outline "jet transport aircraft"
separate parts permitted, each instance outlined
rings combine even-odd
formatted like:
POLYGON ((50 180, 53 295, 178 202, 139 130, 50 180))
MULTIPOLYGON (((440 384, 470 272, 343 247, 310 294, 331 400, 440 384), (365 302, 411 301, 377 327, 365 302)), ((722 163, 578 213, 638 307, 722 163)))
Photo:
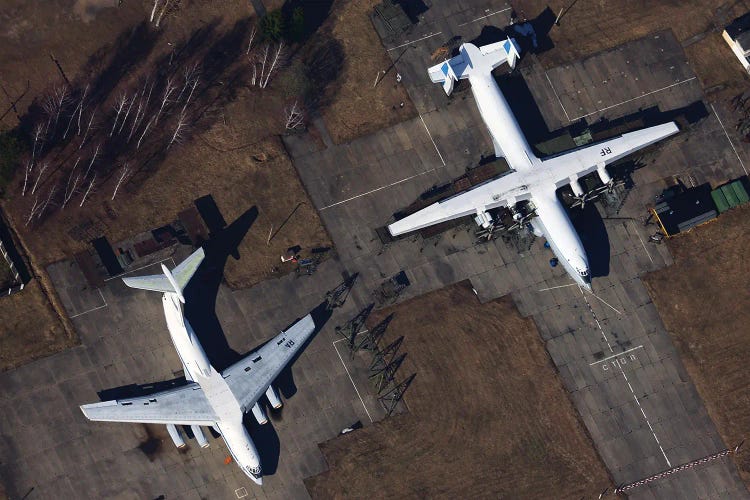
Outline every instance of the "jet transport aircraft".
POLYGON ((183 290, 205 257, 202 247, 170 272, 162 263, 163 275, 122 278, 129 287, 161 292, 166 322, 174 345, 183 365, 186 379, 191 382, 187 385, 141 397, 114 400, 84 405, 80 408, 89 420, 98 421, 165 424, 176 446, 181 447, 185 445, 175 425, 190 425, 199 444, 203 447, 209 446, 199 426, 211 426, 222 436, 234 460, 245 474, 257 484, 262 485, 262 474, 259 455, 243 423, 243 414, 250 409, 258 423, 265 424, 268 420, 258 401, 265 394, 272 406, 277 409, 283 405, 271 384, 289 361, 315 330, 315 323, 309 314, 249 355, 220 373, 212 367, 191 326, 183 314, 183 290))
POLYGON ((606 165, 678 132, 678 126, 673 122, 643 129, 542 159, 537 157, 526 140, 492 74, 492 70, 506 62, 513 69, 519 57, 519 48, 514 39, 509 39, 480 47, 467 43, 460 46, 459 55, 428 69, 432 82, 442 82, 446 94, 450 95, 457 80, 468 79, 478 108, 492 139, 496 156, 505 158, 511 169, 511 173, 476 186, 469 190, 431 205, 389 225, 390 234, 396 236, 467 215, 474 215, 476 223, 486 228, 492 226, 492 216, 487 211, 504 206, 514 211, 516 203, 527 200, 533 204, 537 216, 530 221, 534 234, 545 237, 559 261, 578 284, 591 290, 591 278, 587 256, 580 239, 556 193, 557 189, 568 183, 577 197, 585 194, 578 179, 595 171, 605 185, 613 181, 605 169, 606 165))

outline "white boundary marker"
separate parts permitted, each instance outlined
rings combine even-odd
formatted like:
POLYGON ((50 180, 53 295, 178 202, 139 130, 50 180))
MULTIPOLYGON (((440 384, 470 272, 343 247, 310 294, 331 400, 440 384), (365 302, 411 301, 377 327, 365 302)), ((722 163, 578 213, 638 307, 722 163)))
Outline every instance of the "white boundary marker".
POLYGON ((748 175, 748 171, 746 170, 745 166, 740 157, 733 143, 724 126, 722 121, 719 116, 712 102, 711 107, 725 135, 740 164, 742 168, 746 175, 748 175))
POLYGON ((556 91, 556 90, 549 77, 547 72, 545 70, 545 75, 549 83, 552 90, 558 101, 565 115, 569 122, 571 122, 570 118, 566 110, 563 105, 559 96, 556 91))
POLYGON ((420 118, 427 133, 444 167, 446 164, 433 138, 420 112, 419 114, 420 118))
MULTIPOLYGON (((325 210, 336 206, 379 191, 385 189, 389 188, 402 183, 423 175, 437 170, 437 168, 432 168, 394 182, 365 192, 340 201, 329 204, 319 209, 319 211, 325 210)), ((446 163, 435 142, 420 112, 419 116, 427 133, 429 138, 433 145, 438 155, 443 166, 445 167, 446 163)))
POLYGON ((643 94, 632 98, 597 110, 590 113, 579 116, 569 121, 573 122, 590 116, 613 108, 642 98, 668 89, 677 86, 684 84, 697 79, 697 77, 693 77, 686 79, 652 91, 643 94))
POLYGON ((426 36, 412 41, 408 41, 398 46, 387 49, 387 51, 391 51, 396 49, 401 48, 414 43, 439 35, 443 32, 441 31, 439 32, 430 34, 426 36))
POLYGON ((591 366, 610 360, 609 359, 615 358, 630 352, 638 349, 643 348, 643 345, 639 345, 639 346, 629 349, 620 353, 609 356, 598 361, 596 361, 592 363, 590 363, 590 367, 591 366))
POLYGON ((547 291, 555 289, 563 288, 577 285, 577 283, 571 283, 569 284, 556 286, 540 289, 537 291, 540 292, 547 291))
POLYGON ((589 293, 618 314, 622 316, 623 313, 611 305, 592 291, 589 291, 589 293))
POLYGON ((567 111, 564 107, 559 96, 546 71, 545 70, 545 75, 565 115, 569 122, 574 122, 583 118, 585 118, 595 114, 603 112, 616 107, 642 98, 689 82, 698 79, 695 76, 669 85, 643 94, 597 110, 571 119, 567 111))
POLYGON ((503 9, 491 13, 472 20, 458 25, 458 27, 464 26, 475 22, 486 18, 506 11, 511 10, 511 6, 503 9))
POLYGON ((70 316, 71 319, 75 318, 106 307, 108 306, 108 304, 101 291, 101 289, 97 289, 103 302, 103 305, 95 307, 86 311, 70 316))
POLYGON ((373 193, 396 185, 410 180, 420 176, 431 172, 437 170, 434 168, 413 175, 408 177, 384 186, 379 187, 371 190, 349 198, 331 204, 323 207, 318 210, 320 211, 325 210, 336 206, 373 193))
POLYGON ((645 252, 653 265, 654 261, 650 254, 641 236, 637 226, 636 226, 634 222, 633 223, 633 224, 635 228, 636 235, 637 235, 640 241, 645 252))
POLYGON ((345 339, 341 339, 331 342, 342 364, 362 405, 371 423, 374 422, 366 406, 362 397, 359 392, 353 379, 341 355, 338 350, 336 344, 339 342, 347 340, 345 339))

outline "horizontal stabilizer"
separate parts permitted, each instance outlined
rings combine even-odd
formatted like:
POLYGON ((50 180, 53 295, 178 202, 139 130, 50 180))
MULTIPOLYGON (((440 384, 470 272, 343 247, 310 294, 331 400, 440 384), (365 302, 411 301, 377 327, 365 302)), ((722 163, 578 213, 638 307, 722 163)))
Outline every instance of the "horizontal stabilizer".
POLYGON ((205 257, 204 249, 200 248, 192 254, 175 268, 171 272, 162 264, 163 275, 154 275, 123 278, 123 282, 128 286, 132 288, 154 291, 165 293, 176 293, 183 303, 184 299, 182 292, 198 268, 205 257))
POLYGON ((513 69, 520 56, 519 48, 514 39, 508 38, 503 41, 479 47, 469 43, 461 44, 458 55, 428 69, 428 73, 432 81, 436 83, 443 83, 443 87, 447 95, 451 94, 455 81, 467 78, 472 74, 481 73, 488 74, 495 68, 506 62, 513 69))

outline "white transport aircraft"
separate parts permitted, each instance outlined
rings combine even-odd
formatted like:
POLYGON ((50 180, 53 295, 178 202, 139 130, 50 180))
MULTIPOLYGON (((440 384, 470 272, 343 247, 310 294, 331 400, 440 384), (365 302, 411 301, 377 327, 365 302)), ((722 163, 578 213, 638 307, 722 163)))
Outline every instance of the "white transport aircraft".
POLYGON ((542 159, 537 157, 526 140, 492 74, 492 70, 506 62, 513 69, 519 57, 519 49, 514 39, 509 39, 480 47, 467 43, 461 45, 459 55, 428 69, 432 82, 442 82, 446 94, 450 95, 455 82, 460 79, 468 79, 479 111, 490 133, 497 157, 504 157, 511 168, 510 173, 474 187, 467 191, 431 205, 388 226, 390 233, 396 236, 460 217, 474 215, 476 223, 486 228, 492 224, 492 218, 488 211, 503 206, 514 209, 516 203, 527 200, 533 205, 537 216, 530 221, 534 234, 545 237, 558 260, 577 283, 590 290, 591 278, 587 256, 580 239, 556 194, 556 190, 567 183, 578 198, 584 194, 579 178, 596 171, 604 185, 612 181, 604 166, 678 132, 678 126, 673 122, 643 129, 542 159))
POLYGON ((183 365, 186 379, 191 382, 181 387, 141 397, 114 400, 84 405, 80 408, 89 420, 98 421, 165 424, 176 446, 186 446, 176 426, 190 425, 198 443, 203 447, 209 445, 199 426, 211 426, 222 436, 235 462, 257 484, 262 484, 262 474, 259 455, 243 423, 243 414, 250 409, 259 424, 265 424, 268 420, 258 401, 265 394, 273 408, 280 408, 282 404, 277 393, 271 384, 284 367, 315 330, 314 320, 309 314, 257 350, 220 373, 212 367, 189 322, 184 318, 182 306, 185 302, 183 291, 205 256, 203 249, 199 249, 179 265, 171 272, 162 264, 163 275, 123 278, 126 285, 135 288, 163 292, 162 300, 167 324, 173 343, 183 365))

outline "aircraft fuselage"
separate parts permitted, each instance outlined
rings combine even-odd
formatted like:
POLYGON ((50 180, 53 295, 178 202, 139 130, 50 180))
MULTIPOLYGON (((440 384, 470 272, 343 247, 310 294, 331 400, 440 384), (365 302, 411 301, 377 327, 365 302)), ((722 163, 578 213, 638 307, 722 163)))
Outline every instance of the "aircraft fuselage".
POLYGON ((185 376, 199 385, 217 417, 215 427, 221 434, 234 460, 244 473, 257 484, 262 484, 262 473, 259 454, 243 423, 244 410, 221 374, 212 367, 190 324, 184 317, 182 305, 177 294, 165 293, 162 300, 168 329, 176 351, 181 360, 186 371, 185 376))
POLYGON ((492 138, 498 156, 503 156, 514 173, 508 175, 519 176, 519 184, 526 184, 529 190, 516 200, 529 199, 535 205, 537 217, 531 223, 535 233, 546 238, 558 260, 574 280, 583 287, 590 289, 590 274, 587 256, 580 239, 556 193, 558 186, 553 181, 545 182, 541 160, 533 152, 507 102, 491 73, 472 73, 468 79, 479 110, 492 138))

